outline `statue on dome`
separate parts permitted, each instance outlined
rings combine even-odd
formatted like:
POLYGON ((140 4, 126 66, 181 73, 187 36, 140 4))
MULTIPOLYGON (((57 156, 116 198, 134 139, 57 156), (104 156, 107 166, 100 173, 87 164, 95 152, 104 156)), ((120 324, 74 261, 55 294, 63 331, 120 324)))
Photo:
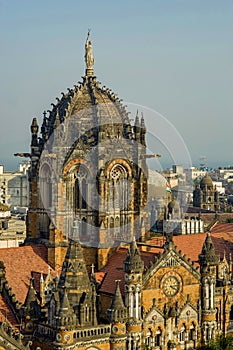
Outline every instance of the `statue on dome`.
POLYGON ((94 61, 94 59, 92 49, 92 43, 90 39, 90 31, 89 29, 88 33, 85 46, 85 56, 86 68, 89 69, 93 69, 94 61))

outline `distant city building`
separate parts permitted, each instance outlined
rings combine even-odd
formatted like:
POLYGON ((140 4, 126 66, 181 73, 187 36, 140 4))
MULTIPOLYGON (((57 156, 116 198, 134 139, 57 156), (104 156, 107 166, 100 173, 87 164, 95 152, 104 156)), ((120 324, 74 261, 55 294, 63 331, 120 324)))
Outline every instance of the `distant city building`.
POLYGON ((29 192, 28 175, 29 163, 25 163, 19 165, 18 171, 15 172, 5 171, 4 166, 0 164, 0 203, 8 205, 9 207, 18 206, 23 207, 27 207, 29 203, 29 192))
POLYGON ((0 249, 2 248, 6 248, 19 247, 24 241, 26 237, 26 225, 24 220, 19 216, 17 217, 13 217, 9 219, 0 220, 0 249))
POLYGON ((224 195, 225 193, 225 187, 223 187, 223 183, 220 181, 213 181, 213 186, 215 187, 219 194, 224 195))
POLYGON ((219 198, 219 194, 216 188, 213 184, 212 180, 209 175, 206 174, 201 180, 199 185, 196 185, 196 187, 193 193, 193 206, 209 210, 218 211, 220 210, 219 198))
POLYGON ((185 169, 184 171, 186 175, 186 180, 188 181, 192 181, 196 179, 201 178, 206 174, 206 170, 200 169, 195 168, 197 167, 192 167, 188 169, 185 169))

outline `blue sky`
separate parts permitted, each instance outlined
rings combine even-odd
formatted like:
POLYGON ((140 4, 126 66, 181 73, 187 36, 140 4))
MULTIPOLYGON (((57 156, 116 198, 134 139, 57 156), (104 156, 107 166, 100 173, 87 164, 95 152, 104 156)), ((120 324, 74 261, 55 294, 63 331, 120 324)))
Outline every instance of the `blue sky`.
MULTIPOLYGON (((142 105, 159 112, 171 122, 183 138, 191 155, 192 162, 198 165, 200 156, 206 155, 208 165, 224 165, 233 164, 232 142, 233 82, 233 0, 186 0, 110 1, 66 1, 0 0, 0 42, 1 46, 0 65, 0 97, 1 105, 0 162, 12 169, 18 161, 12 156, 16 151, 29 151, 31 119, 36 116, 41 121, 42 111, 50 109, 50 105, 60 93, 79 81, 84 72, 84 45, 88 28, 91 28, 95 61, 95 72, 99 80, 118 94, 126 102, 142 105)), ((152 133, 156 133, 156 121, 145 115, 147 127, 152 133)))

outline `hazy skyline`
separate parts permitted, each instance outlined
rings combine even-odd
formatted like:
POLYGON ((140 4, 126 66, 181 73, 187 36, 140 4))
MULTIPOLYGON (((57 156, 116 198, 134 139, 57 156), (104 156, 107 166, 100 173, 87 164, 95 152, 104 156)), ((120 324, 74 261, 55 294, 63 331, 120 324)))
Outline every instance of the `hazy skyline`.
MULTIPOLYGON (((226 0, 221 1, 213 0, 172 0, 138 1, 87 1, 17 1, 0 0, 0 30, 1 54, 0 58, 1 84, 0 88, 1 100, 1 110, 0 161, 9 169, 13 169, 20 160, 13 157, 13 153, 28 151, 30 143, 30 127, 32 118, 36 116, 41 124, 43 110, 51 109, 50 103, 55 103, 55 98, 60 96, 60 92, 78 82, 84 74, 84 46, 88 29, 90 27, 95 61, 95 73, 100 81, 119 95, 125 103, 142 105, 158 112, 170 121, 182 137, 191 155, 193 164, 198 165, 200 156, 206 156, 208 165, 233 165, 233 158, 231 149, 233 124, 232 120, 233 102, 232 96, 233 86, 233 37, 233 2, 226 0)), ((152 119, 144 113, 147 128, 152 134, 156 133, 156 126, 152 119)))

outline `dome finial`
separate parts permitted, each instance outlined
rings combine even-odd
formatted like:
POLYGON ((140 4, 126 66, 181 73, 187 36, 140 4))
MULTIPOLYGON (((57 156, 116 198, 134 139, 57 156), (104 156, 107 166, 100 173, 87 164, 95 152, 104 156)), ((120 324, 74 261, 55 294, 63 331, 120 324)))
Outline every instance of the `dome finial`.
POLYGON ((90 39, 90 30, 89 28, 88 33, 85 46, 85 53, 86 71, 86 76, 93 76, 94 70, 93 68, 94 64, 94 59, 92 49, 92 43, 90 39))

